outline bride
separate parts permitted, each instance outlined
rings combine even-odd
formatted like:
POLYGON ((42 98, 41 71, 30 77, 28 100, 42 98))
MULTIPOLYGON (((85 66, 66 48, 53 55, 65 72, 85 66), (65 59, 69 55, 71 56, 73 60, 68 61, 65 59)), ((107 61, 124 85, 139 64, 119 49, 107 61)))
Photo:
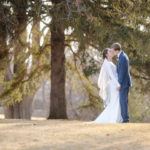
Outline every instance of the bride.
POLYGON ((102 66, 101 69, 100 74, 98 80, 98 86, 100 89, 99 96, 103 99, 104 105, 104 111, 91 123, 119 123, 123 121, 121 115, 121 111, 119 97, 119 92, 118 87, 119 89, 120 85, 118 82, 118 78, 117 75, 116 66, 113 64, 112 59, 114 55, 112 50, 108 48, 105 48, 103 52, 103 57, 104 61, 102 66))

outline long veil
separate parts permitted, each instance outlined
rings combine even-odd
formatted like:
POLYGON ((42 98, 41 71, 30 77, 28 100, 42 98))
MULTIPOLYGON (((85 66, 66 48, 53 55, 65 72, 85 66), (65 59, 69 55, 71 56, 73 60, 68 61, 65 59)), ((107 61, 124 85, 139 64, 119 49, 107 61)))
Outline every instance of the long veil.
POLYGON ((110 78, 107 72, 108 63, 107 59, 105 59, 101 68, 100 73, 98 80, 98 86, 100 89, 99 94, 101 98, 102 98, 104 103, 104 107, 106 107, 109 102, 107 90, 107 86, 109 81, 110 81, 110 78))

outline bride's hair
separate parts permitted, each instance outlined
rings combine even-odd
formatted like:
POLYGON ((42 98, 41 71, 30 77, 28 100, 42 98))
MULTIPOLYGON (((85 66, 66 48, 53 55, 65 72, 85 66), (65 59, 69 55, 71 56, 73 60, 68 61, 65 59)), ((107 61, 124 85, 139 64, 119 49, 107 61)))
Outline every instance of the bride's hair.
POLYGON ((105 48, 103 51, 103 59, 107 58, 107 56, 106 56, 108 52, 109 48, 105 48))

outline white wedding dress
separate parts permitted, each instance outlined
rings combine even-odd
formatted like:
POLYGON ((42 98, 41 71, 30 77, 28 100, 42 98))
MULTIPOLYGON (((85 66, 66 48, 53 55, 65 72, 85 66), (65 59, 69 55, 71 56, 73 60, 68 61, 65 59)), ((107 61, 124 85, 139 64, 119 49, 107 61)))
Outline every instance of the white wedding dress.
POLYGON ((112 62, 105 59, 103 64, 101 68, 100 74, 98 80, 98 87, 100 88, 100 92, 99 94, 101 98, 102 98, 104 102, 104 106, 105 108, 103 112, 91 123, 121 123, 123 120, 121 116, 121 110, 119 98, 119 91, 117 91, 117 87, 119 87, 118 79, 117 74, 116 67, 112 62))

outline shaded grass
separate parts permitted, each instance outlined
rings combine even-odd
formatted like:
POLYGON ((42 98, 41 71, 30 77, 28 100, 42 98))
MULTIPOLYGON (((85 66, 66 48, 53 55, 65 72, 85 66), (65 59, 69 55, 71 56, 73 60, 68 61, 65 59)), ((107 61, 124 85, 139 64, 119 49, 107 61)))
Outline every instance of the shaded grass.
POLYGON ((0 150, 150 150, 150 124, 136 124, 132 123, 122 124, 89 124, 85 122, 78 121, 58 120, 34 120, 30 121, 24 120, 8 120, 0 119, 0 150))

